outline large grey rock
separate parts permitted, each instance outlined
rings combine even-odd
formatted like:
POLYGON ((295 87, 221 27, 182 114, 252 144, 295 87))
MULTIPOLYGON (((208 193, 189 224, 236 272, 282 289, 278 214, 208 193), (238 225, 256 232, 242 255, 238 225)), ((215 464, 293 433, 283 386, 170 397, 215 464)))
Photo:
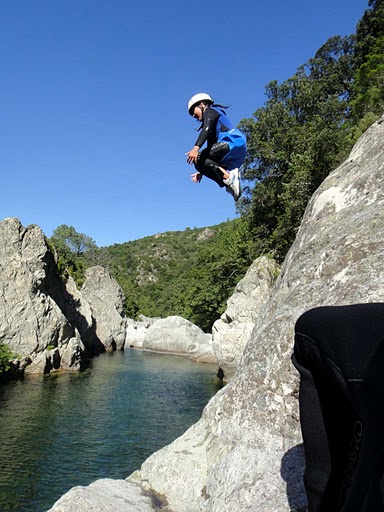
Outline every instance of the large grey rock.
POLYGON ((159 317, 150 318, 140 314, 137 321, 129 318, 127 318, 126 323, 126 331, 125 346, 128 347, 138 348, 142 349, 143 347, 144 339, 148 331, 149 327, 155 323, 159 318, 159 317))
POLYGON ((101 351, 100 342, 97 337, 96 332, 96 321, 92 314, 91 308, 89 304, 85 299, 79 289, 78 289, 74 280, 71 276, 67 276, 64 283, 60 280, 60 289, 56 299, 65 315, 68 318, 72 325, 75 325, 85 346, 93 353, 97 353, 101 351))
POLYGON ((13 352, 19 356, 38 360, 31 371, 39 371, 38 368, 48 371, 50 355, 42 355, 47 348, 66 346, 71 338, 78 338, 78 333, 65 316, 60 308, 50 294, 48 284, 54 263, 54 259, 41 230, 36 225, 25 229, 18 220, 11 217, 0 222, 0 342, 8 345, 13 352))
POLYGON ((124 303, 124 295, 122 290, 114 278, 112 278, 106 269, 100 266, 95 266, 86 270, 85 274, 86 278, 81 290, 81 294, 85 300, 90 306, 92 314, 96 321, 96 335, 107 351, 115 350, 124 348, 125 340, 125 327, 126 321, 123 317, 124 303))
POLYGON ((198 362, 208 362, 212 363, 216 362, 216 358, 213 352, 212 345, 212 336, 203 332, 201 329, 189 321, 179 316, 171 316, 164 319, 157 320, 149 329, 144 339, 143 346, 144 350, 166 353, 185 355, 198 362))
POLYGON ((149 327, 145 323, 136 321, 132 319, 127 319, 126 324, 126 328, 125 347, 129 347, 138 348, 142 349, 143 347, 144 339, 147 333, 149 327))
POLYGON ((262 307, 270 297, 273 286, 280 270, 276 262, 270 258, 263 256, 256 259, 250 267, 244 277, 236 286, 234 292, 227 302, 227 309, 220 319, 215 322, 212 328, 213 344, 213 349, 223 376, 223 380, 227 382, 231 380, 237 368, 258 316, 262 307))
MULTIPOLYGON (((78 486, 71 489, 68 493, 58 500, 48 512, 148 512, 152 512, 160 509, 155 507, 158 500, 154 497, 144 495, 142 490, 135 485, 124 480, 120 480, 102 479, 91 484, 87 487, 78 486)), ((164 512, 167 511, 163 508, 164 512)))
POLYGON ((38 352, 30 364, 26 367, 25 372, 27 374, 44 374, 49 373, 54 370, 58 370, 60 367, 60 355, 59 350, 56 348, 51 350, 45 350, 42 352, 38 352))
POLYGON ((227 308, 221 318, 226 323, 236 322, 240 323, 251 322, 255 323, 258 318, 261 309, 269 298, 274 284, 280 272, 279 266, 272 258, 265 256, 261 256, 255 260, 249 268, 244 278, 239 281, 232 295, 227 302, 227 308))
POLYGON ((260 312, 236 374, 230 383, 212 398, 199 421, 173 443, 152 455, 129 480, 133 483, 141 482, 142 489, 165 496, 172 512, 287 512, 292 508, 304 506, 305 500, 301 479, 303 461, 297 400, 298 377, 290 361, 295 320, 308 308, 326 304, 331 305, 378 301, 384 301, 384 274, 383 269, 384 247, 384 118, 366 132, 356 145, 347 161, 328 177, 310 200, 297 238, 287 256, 271 296, 260 312))
POLYGON ((65 370, 69 370, 76 371, 80 370, 83 363, 83 355, 85 348, 81 340, 77 338, 71 338, 67 344, 63 344, 60 353, 60 367, 65 370))

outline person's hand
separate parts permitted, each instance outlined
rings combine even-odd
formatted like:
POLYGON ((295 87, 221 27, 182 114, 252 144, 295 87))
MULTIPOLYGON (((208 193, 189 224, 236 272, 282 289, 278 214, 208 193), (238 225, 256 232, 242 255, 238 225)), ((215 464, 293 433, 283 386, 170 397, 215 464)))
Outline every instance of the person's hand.
POLYGON ((187 158, 187 162, 188 164, 192 164, 196 163, 199 153, 199 148, 198 146, 194 146, 193 149, 186 153, 187 158))
POLYGON ((200 182, 202 178, 202 174, 199 172, 197 172, 191 175, 191 179, 193 183, 200 183, 200 182))

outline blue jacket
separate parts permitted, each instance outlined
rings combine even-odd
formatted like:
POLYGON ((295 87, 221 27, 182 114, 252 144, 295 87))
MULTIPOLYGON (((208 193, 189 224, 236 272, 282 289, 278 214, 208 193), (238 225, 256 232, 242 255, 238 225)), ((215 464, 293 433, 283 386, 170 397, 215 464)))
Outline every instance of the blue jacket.
POLYGON ((224 111, 219 108, 214 106, 210 106, 204 111, 201 131, 195 145, 201 147, 207 141, 207 147, 211 147, 218 142, 224 142, 228 143, 229 151, 221 161, 224 166, 230 168, 240 167, 244 160, 246 153, 246 137, 239 129, 234 126, 226 115, 224 111))

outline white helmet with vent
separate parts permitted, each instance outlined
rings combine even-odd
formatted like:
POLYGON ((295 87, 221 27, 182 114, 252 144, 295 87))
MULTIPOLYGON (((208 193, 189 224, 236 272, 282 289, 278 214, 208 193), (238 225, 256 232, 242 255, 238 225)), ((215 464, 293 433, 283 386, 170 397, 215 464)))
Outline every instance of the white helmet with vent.
POLYGON ((193 114, 194 107, 202 101, 207 101, 211 102, 212 105, 214 102, 210 95, 206 93, 198 93, 191 98, 188 103, 188 111, 190 115, 194 115, 193 114))

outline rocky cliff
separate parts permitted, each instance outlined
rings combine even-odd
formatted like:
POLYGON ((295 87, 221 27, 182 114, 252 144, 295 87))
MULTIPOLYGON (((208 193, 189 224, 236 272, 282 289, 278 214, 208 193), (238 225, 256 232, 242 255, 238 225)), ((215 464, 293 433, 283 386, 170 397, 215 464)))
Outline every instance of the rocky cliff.
POLYGON ((0 343, 6 343, 17 357, 14 361, 14 368, 19 371, 29 373, 47 373, 60 369, 79 370, 87 354, 93 354, 114 348, 125 341, 125 320, 121 315, 123 304, 122 293, 115 281, 111 279, 105 270, 98 267, 89 270, 82 291, 78 290, 70 276, 65 282, 59 276, 54 254, 47 243, 44 234, 38 226, 24 228, 18 219, 10 218, 0 221, 0 343), (97 290, 101 285, 108 299, 101 308, 97 290))
MULTIPOLYGON (((297 401, 298 377, 291 363, 292 340, 295 321, 307 309, 317 306, 380 301, 384 301, 384 273, 383 269, 384 247, 384 117, 365 133, 353 149, 348 159, 325 180, 310 200, 296 239, 287 256, 271 295, 261 309, 234 378, 207 405, 199 422, 173 443, 151 456, 111 499, 120 504, 124 494, 141 488, 143 495, 160 497, 162 509, 177 512, 284 512, 306 504, 301 481, 303 463, 297 401)), ((103 480, 93 484, 93 495, 88 488, 74 488, 50 510, 56 511, 91 511, 96 503, 100 510, 109 510, 113 502, 102 502, 99 497, 107 488, 103 480), (82 499, 82 506, 75 508, 82 499)), ((147 501, 135 509, 144 511, 161 509, 159 505, 147 501)), ((128 506, 119 510, 134 510, 128 506)))
POLYGON ((262 308, 270 296, 275 282, 280 270, 275 261, 263 255, 254 261, 243 278, 236 286, 234 292, 227 302, 227 308, 221 318, 215 322, 212 329, 213 346, 223 379, 226 383, 233 377, 238 366, 244 350, 262 308))

